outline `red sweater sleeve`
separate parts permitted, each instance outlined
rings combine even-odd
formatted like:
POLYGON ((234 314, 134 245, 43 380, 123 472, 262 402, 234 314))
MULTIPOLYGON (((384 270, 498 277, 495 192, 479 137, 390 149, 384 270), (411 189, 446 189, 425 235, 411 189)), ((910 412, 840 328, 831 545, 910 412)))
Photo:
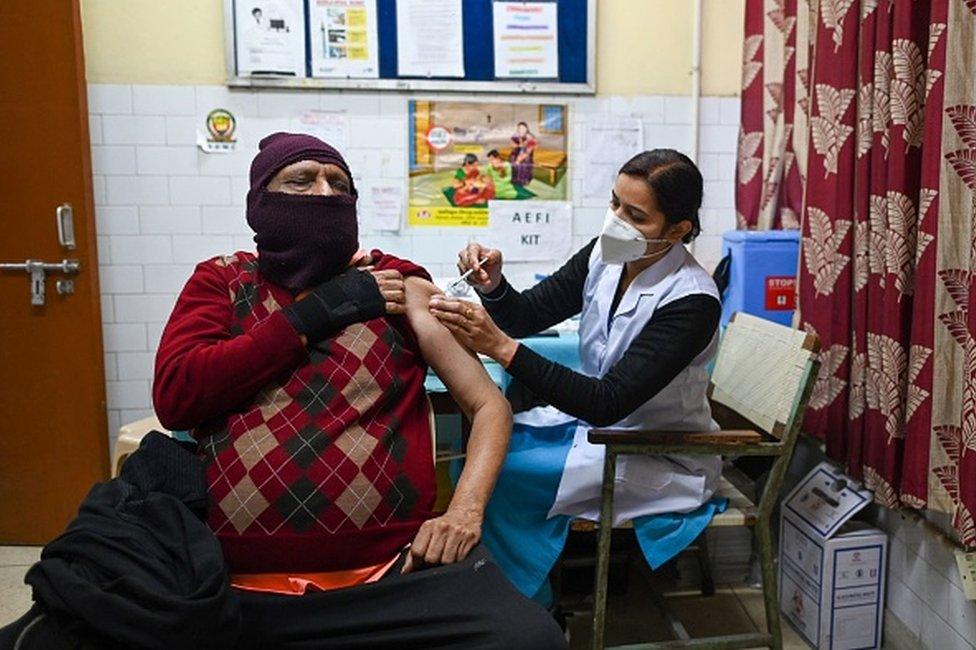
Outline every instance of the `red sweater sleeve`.
POLYGON ((156 414, 164 428, 181 430, 193 428, 249 399, 280 373, 294 369, 307 358, 306 351, 298 334, 279 310, 248 332, 235 336, 231 334, 232 308, 227 281, 221 268, 209 261, 199 264, 180 295, 163 333, 156 357, 153 399, 156 414))

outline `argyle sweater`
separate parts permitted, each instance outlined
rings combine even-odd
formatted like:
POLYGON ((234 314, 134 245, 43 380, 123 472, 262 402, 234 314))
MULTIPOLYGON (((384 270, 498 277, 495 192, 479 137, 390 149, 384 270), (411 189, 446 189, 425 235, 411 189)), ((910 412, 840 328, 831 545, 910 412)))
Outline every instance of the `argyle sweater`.
MULTIPOLYGON (((241 252, 200 263, 187 283, 164 331, 157 356, 153 395, 157 416, 168 429, 188 429, 200 443, 211 499, 208 522, 220 542, 232 573, 317 572, 355 568, 383 562, 412 540, 421 523, 431 516, 435 495, 431 439, 424 388, 426 365, 404 316, 386 316, 347 327, 337 335, 307 349, 280 310, 295 300, 288 291, 261 278, 255 255, 241 252)), ((398 269, 406 276, 430 277, 420 266, 374 251, 375 269, 398 269)))

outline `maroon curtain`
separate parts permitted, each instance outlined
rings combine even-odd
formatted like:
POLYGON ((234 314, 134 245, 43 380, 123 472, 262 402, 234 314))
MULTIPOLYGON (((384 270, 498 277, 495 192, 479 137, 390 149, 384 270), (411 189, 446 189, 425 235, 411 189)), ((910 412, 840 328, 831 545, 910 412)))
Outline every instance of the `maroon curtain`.
MULTIPOLYGON (((976 294, 976 84, 976 0, 747 0, 744 82, 737 204, 743 226, 780 227, 793 210, 803 217, 797 324, 821 336, 822 368, 805 424, 806 432, 825 439, 829 455, 846 463, 849 472, 875 490, 876 499, 887 506, 927 507, 952 513, 956 529, 967 546, 976 544, 972 513, 976 507, 976 315, 968 309, 976 294), (809 47, 809 75, 790 74, 788 57, 781 76, 792 83, 794 120, 777 115, 775 126, 767 114, 770 100, 758 96, 747 80, 756 73, 755 37, 761 28, 767 49, 769 30, 783 22, 778 11, 789 18, 809 17, 803 29, 787 36, 780 51, 809 47), (758 158, 769 171, 776 156, 761 150, 780 123, 795 132, 802 125, 806 144, 783 150, 805 156, 805 165, 794 164, 802 191, 792 188, 790 174, 774 175, 775 188, 745 178, 758 158), (771 197, 773 218, 765 218, 767 195, 771 197), (799 119, 808 108, 809 123, 799 119)), ((759 50, 765 67, 772 54, 759 50)))

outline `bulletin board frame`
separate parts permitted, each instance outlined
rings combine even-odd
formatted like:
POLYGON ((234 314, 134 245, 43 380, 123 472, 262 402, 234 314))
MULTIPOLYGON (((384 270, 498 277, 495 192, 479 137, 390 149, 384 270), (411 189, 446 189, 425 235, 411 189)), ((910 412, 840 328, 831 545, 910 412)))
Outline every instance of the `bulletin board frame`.
POLYGON ((234 0, 223 0, 224 10, 224 43, 227 78, 226 86, 234 88, 322 89, 373 91, 406 91, 472 93, 494 93, 562 95, 594 95, 596 91, 596 24, 597 0, 584 0, 587 8, 585 82, 567 82, 547 80, 525 80, 503 79, 495 80, 396 78, 323 78, 279 76, 271 75, 237 76, 236 65, 234 0))

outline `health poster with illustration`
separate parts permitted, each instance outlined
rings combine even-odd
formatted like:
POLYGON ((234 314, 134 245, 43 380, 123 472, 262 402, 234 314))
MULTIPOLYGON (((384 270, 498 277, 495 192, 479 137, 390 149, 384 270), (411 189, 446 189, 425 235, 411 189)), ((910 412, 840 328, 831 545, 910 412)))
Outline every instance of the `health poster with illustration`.
POLYGON ((311 69, 312 77, 347 78, 377 78, 379 74, 378 61, 376 0, 308 0, 310 23, 311 69))
POLYGON ((505 200, 566 201, 569 195, 568 108, 561 104, 480 103, 471 102, 410 100, 409 105, 409 180, 408 225, 442 227, 487 227, 489 223, 488 201, 505 200))

